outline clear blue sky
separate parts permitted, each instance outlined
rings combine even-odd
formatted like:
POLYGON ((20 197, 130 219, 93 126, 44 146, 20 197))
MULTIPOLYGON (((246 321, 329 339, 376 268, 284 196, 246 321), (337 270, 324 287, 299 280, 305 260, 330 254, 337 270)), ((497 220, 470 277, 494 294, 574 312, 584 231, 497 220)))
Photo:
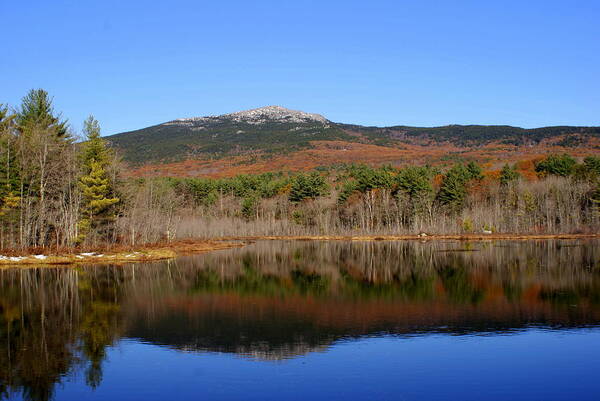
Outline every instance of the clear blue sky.
POLYGON ((0 102, 16 105, 30 88, 44 88, 54 96, 56 106, 77 130, 85 116, 92 112, 100 121, 105 135, 135 129, 177 118, 225 113, 272 104, 323 114, 331 120, 372 125, 510 124, 528 127, 554 125, 600 125, 600 1, 313 1, 226 1, 84 1, 18 1, 0 0, 2 46, 0 50, 0 102))

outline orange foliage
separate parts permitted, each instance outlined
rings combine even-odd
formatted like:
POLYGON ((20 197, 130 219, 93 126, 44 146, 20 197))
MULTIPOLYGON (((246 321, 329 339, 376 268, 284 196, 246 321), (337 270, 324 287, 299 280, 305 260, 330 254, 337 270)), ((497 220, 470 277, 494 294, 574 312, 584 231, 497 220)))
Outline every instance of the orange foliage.
POLYGON ((584 147, 567 148, 555 145, 556 141, 548 141, 533 145, 516 146, 495 143, 491 143, 481 146, 469 146, 461 147, 446 143, 403 143, 399 145, 386 146, 340 141, 315 141, 310 144, 314 147, 281 155, 266 155, 259 152, 243 155, 229 156, 218 159, 192 159, 179 162, 151 165, 146 165, 129 171, 129 175, 138 177, 161 176, 188 177, 210 177, 214 178, 234 176, 240 174, 260 173, 270 171, 288 171, 293 172, 310 170, 322 166, 329 166, 344 163, 363 163, 374 166, 389 164, 395 167, 401 167, 409 165, 447 165, 463 160, 474 160, 482 164, 485 170, 491 170, 486 175, 493 179, 498 177, 500 168, 506 163, 517 163, 518 170, 526 179, 533 180, 538 179, 534 169, 535 162, 552 153, 568 153, 579 158, 589 155, 600 155, 600 138, 594 147, 590 142, 584 147))

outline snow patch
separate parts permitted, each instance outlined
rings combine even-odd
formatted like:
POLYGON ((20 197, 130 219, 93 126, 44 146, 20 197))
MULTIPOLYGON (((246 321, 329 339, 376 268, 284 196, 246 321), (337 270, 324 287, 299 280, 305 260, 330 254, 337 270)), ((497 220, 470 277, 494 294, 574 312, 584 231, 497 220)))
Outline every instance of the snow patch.
POLYGON ((3 261, 7 261, 18 262, 28 258, 24 256, 19 256, 15 257, 9 256, 0 255, 0 260, 3 261))

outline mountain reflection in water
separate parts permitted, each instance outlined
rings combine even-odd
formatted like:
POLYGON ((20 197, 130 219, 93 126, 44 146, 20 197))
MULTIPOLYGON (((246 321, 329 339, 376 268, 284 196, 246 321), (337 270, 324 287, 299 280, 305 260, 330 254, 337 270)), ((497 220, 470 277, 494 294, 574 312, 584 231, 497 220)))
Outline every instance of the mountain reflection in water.
POLYGON ((0 399, 21 392, 24 399, 51 400, 56 384, 73 374, 82 373, 90 388, 101 386, 107 347, 125 338, 185 351, 233 353, 261 360, 280 360, 326 349, 341 339, 383 335, 420 336, 432 333, 495 335, 541 327, 551 330, 595 326, 600 323, 600 249, 598 240, 583 241, 473 242, 260 242, 243 248, 187 257, 159 263, 69 268, 0 270, 0 399))

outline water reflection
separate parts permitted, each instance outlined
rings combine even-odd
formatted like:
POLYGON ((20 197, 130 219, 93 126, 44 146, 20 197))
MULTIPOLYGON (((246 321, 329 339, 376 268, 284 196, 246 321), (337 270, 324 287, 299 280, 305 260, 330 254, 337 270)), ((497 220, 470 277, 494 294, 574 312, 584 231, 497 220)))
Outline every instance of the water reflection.
POLYGON ((542 326, 554 330, 598 325, 600 321, 600 249, 598 241, 542 241, 538 242, 419 243, 405 242, 262 242, 243 248, 184 258, 168 262, 119 266, 93 266, 74 269, 0 269, 0 393, 4 398, 20 391, 25 399, 50 400, 56 385, 75 373, 82 374, 91 388, 101 385, 106 348, 123 337, 191 352, 226 352, 266 360, 279 360, 326 349, 340 339, 387 334, 410 336, 434 333, 494 335, 542 326))

